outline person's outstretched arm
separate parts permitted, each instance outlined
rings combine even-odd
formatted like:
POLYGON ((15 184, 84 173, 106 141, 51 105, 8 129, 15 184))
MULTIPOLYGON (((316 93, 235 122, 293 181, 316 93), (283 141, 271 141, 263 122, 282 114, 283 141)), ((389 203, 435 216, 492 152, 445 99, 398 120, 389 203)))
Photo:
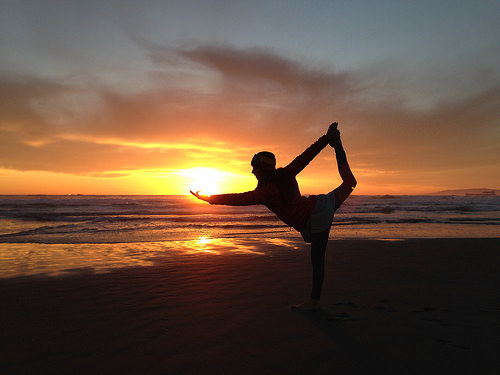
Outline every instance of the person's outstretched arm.
POLYGON ((240 193, 228 194, 208 195, 203 195, 196 192, 190 191, 190 193, 199 199, 207 202, 211 204, 220 205, 242 206, 262 204, 264 202, 264 198, 262 193, 256 190, 240 193))
POLYGON ((337 210, 345 200, 352 192, 356 186, 357 182, 350 168, 340 137, 340 133, 337 129, 337 124, 335 123, 330 126, 328 133, 330 144, 335 150, 339 173, 343 181, 341 185, 334 190, 335 196, 336 208, 337 210))

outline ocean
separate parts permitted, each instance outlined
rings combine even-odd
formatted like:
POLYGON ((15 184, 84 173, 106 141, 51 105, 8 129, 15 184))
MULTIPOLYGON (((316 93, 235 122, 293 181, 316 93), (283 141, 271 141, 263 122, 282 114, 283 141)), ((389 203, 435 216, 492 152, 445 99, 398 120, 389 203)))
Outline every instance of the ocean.
MULTIPOLYGON (((0 196, 0 277, 8 277, 41 274, 52 275, 75 272, 101 272, 111 268, 153 264, 156 257, 167 257, 179 252, 219 252, 224 249, 234 252, 260 253, 258 246, 251 245, 249 239, 258 239, 267 243, 286 244, 295 249, 301 235, 285 225, 263 206, 232 207, 228 206, 213 206, 189 196, 45 196, 0 196)), ((335 214, 330 239, 357 239, 402 240, 411 238, 500 238, 500 196, 351 196, 335 214)))

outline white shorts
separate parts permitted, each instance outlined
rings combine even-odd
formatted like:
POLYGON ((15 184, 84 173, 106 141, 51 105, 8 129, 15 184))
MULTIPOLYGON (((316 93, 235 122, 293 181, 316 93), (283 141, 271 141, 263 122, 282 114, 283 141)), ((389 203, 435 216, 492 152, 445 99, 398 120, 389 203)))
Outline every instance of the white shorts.
POLYGON ((327 194, 322 194, 318 195, 313 211, 310 217, 306 223, 304 227, 300 232, 305 242, 310 243, 310 238, 312 233, 317 233, 322 232, 328 230, 331 226, 335 211, 335 196, 334 191, 327 194))

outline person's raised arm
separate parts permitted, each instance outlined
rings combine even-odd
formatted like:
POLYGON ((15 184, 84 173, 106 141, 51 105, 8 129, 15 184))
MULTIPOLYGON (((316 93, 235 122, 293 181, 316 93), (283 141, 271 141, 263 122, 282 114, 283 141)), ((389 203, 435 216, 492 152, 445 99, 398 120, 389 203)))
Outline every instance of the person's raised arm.
POLYGON ((352 192, 356 186, 357 182, 349 166, 346 155, 340 137, 340 133, 337 127, 337 123, 333 123, 329 128, 327 134, 330 145, 335 149, 337 162, 339 173, 343 181, 341 185, 335 189, 336 210, 352 192))
POLYGON ((284 168, 288 169, 294 176, 295 176, 303 170, 323 149, 328 143, 328 139, 326 135, 322 135, 319 139, 306 149, 303 153, 298 156, 284 168))

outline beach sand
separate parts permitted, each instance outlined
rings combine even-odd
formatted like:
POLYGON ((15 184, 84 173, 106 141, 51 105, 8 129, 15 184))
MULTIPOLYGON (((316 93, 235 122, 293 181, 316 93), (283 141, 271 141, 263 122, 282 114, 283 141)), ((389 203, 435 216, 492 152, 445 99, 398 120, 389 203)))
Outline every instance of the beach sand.
POLYGON ((121 269, 101 274, 83 273, 58 277, 21 277, 0 280, 0 374, 370 374, 497 374, 500 370, 500 273, 500 239, 438 239, 432 240, 380 241, 330 241, 328 248, 322 312, 300 312, 289 307, 306 300, 311 286, 308 246, 302 243, 299 250, 274 246, 271 256, 251 254, 182 254, 158 259, 154 266, 121 269))

